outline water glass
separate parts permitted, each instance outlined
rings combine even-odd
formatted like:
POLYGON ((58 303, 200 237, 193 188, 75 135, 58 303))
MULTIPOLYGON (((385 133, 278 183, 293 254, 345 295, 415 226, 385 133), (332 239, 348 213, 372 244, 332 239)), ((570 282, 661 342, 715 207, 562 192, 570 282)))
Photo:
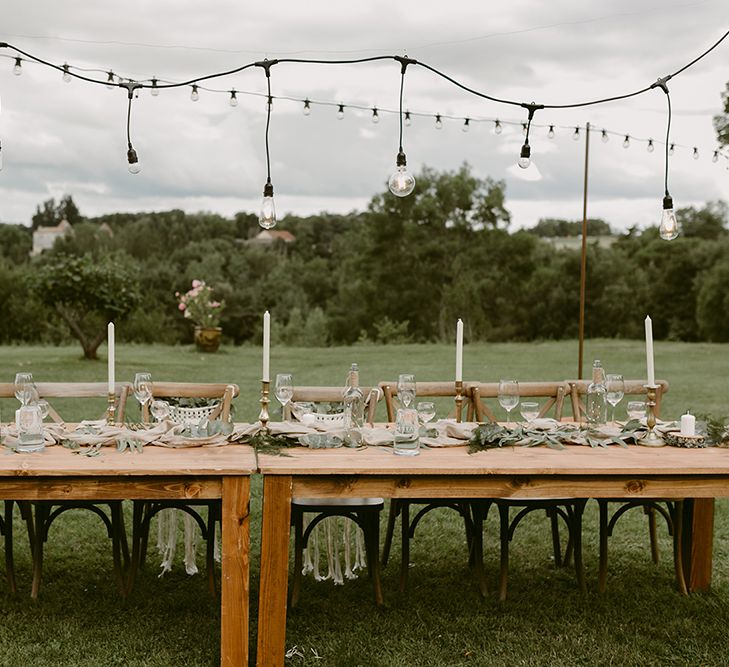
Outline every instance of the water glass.
POLYGON ((152 415, 158 423, 170 416, 171 412, 171 408, 168 402, 160 399, 155 399, 157 400, 153 400, 150 406, 150 410, 152 415))
POLYGON ((531 422, 538 418, 539 414, 539 403, 534 401, 526 401, 520 403, 520 413, 525 422, 531 422))
POLYGON ((37 404, 23 405, 16 411, 16 425, 18 433, 18 440, 17 451, 22 452, 34 452, 43 450, 45 446, 41 410, 37 404))
POLYGON ((40 410, 41 415, 41 419, 44 420, 49 415, 50 407, 48 402, 44 399, 40 399, 34 402, 40 410))
POLYGON ((436 414, 436 408, 434 402, 430 401, 421 401, 417 403, 416 408, 421 424, 426 424, 432 420, 436 414))
POLYGON ((646 406, 644 401, 629 401, 627 404, 627 414, 630 420, 636 419, 641 420, 646 417, 646 406))
POLYGON ((414 456, 419 454, 419 426, 417 410, 410 408, 398 408, 396 416, 396 424, 394 436, 394 446, 393 450, 395 454, 406 456, 414 456))
POLYGON ((405 408, 409 408, 414 402, 416 394, 416 387, 415 376, 412 374, 400 374, 398 379, 397 390, 397 394, 401 405, 405 408))
POLYGON ((499 381, 498 394, 498 400, 500 405, 507 413, 507 421, 508 423, 510 413, 519 403, 519 389, 518 382, 514 379, 503 379, 499 381))

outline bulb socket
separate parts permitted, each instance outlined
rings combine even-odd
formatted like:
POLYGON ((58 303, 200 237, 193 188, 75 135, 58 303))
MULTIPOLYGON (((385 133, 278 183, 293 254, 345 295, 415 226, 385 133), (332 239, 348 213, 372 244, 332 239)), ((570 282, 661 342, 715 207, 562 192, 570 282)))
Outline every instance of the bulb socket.
POLYGON ((138 163, 138 157, 136 152, 134 148, 130 145, 128 149, 127 156, 128 161, 129 165, 138 163))
POLYGON ((529 145, 525 143, 521 148, 520 157, 523 158, 530 158, 530 147, 529 145))
POLYGON ((407 165, 405 153, 403 151, 399 151, 396 158, 396 166, 398 167, 407 165))
POLYGON ((669 195, 665 195, 663 199, 663 209, 666 210, 673 209, 673 201, 671 196, 669 195))
POLYGON ((273 186, 271 182, 269 181, 264 185, 263 194, 264 197, 273 197, 274 193, 273 186))

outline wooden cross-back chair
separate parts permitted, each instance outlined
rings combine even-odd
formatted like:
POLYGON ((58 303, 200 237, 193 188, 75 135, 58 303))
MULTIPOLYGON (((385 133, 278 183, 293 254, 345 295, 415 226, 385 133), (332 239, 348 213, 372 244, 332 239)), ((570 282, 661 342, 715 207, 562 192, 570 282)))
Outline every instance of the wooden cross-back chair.
MULTIPOLYGON (((431 511, 440 508, 448 508, 458 513, 463 520, 467 544, 469 565, 474 565, 472 546, 473 524, 471 514, 471 504, 468 500, 441 498, 419 498, 397 499, 392 498, 390 502, 387 527, 382 556, 382 566, 386 566, 389 559, 397 517, 401 518, 401 560, 399 584, 400 593, 407 589, 410 557, 410 542, 414 537, 417 526, 423 517, 431 511), (410 519, 410 510, 413 505, 421 506, 414 517, 410 519)), ((423 398, 454 398, 453 406, 448 417, 454 416, 456 411, 455 401, 456 391, 455 381, 445 382, 433 381, 431 382, 416 382, 416 395, 413 407, 423 398)), ((397 381, 379 383, 383 392, 389 422, 395 421, 397 408, 397 381)), ((471 389, 473 383, 465 383, 462 390, 463 402, 463 416, 466 421, 473 421, 475 412, 471 389)), ((485 586, 482 570, 477 570, 481 588, 485 586)))
MULTIPOLYGON (((35 519, 33 520, 29 502, 17 502, 28 528, 33 564, 32 598, 37 598, 41 587, 44 545, 47 541, 51 525, 61 514, 72 509, 86 509, 97 515, 104 524, 112 544, 115 581, 121 594, 125 594, 124 571, 130 559, 124 524, 121 500, 95 501, 61 501, 39 500, 32 503, 35 508, 35 519)), ((94 399, 99 407, 99 418, 105 418, 108 396, 108 385, 104 382, 36 382, 34 386, 40 399, 45 399, 49 404, 49 416, 55 423, 63 423, 63 419, 54 403, 59 399, 89 400, 94 399)), ((117 418, 123 418, 128 387, 121 382, 115 386, 115 407, 117 418)), ((12 563, 12 553, 8 556, 8 540, 12 551, 12 531, 12 524, 6 526, 6 562, 12 563)), ((2 383, 0 387, 0 397, 14 396, 14 383, 2 383)), ((12 500, 6 502, 6 516, 12 517, 12 500)))
MULTIPOLYGON (((528 515, 537 510, 545 510, 550 520, 555 566, 568 565, 573 556, 578 585, 584 590, 585 586, 582 556, 581 522, 587 499, 567 499, 483 499, 473 502, 474 522, 474 548, 477 571, 482 569, 482 526, 491 505, 498 507, 500 522, 500 562, 499 597, 504 602, 507 593, 509 558, 509 545, 520 522, 528 515), (568 539, 564 554, 562 554, 558 520, 563 519, 568 531, 568 539), (515 516, 511 517, 511 509, 518 510, 515 516)), ((562 420, 565 403, 569 396, 570 388, 569 383, 561 382, 519 382, 519 399, 542 399, 538 417, 552 417, 558 421, 562 420)), ((495 407, 498 396, 499 383, 479 383, 471 385, 471 389, 478 421, 497 421, 494 411, 485 400, 490 398, 495 407)), ((518 405, 513 419, 518 420, 518 405)))
MULTIPOLYGON (((655 499, 636 500, 628 502, 617 499, 602 499, 597 499, 599 510, 599 533, 600 547, 598 588, 601 593, 606 590, 608 561, 608 540, 612 535, 617 522, 629 509, 642 508, 648 520, 651 559, 656 565, 659 561, 659 555, 657 533, 657 515, 662 516, 666 523, 669 535, 673 538, 674 569, 678 588, 681 593, 686 594, 686 586, 683 571, 681 541, 683 504, 683 500, 655 499), (618 503, 619 507, 610 516, 610 503, 618 503)), ((585 380, 569 380, 570 394, 574 420, 584 421, 585 398, 590 382, 585 380)), ((625 380, 625 396, 620 405, 625 405, 631 398, 647 396, 646 380, 625 380)), ((664 380, 657 380, 655 415, 659 418, 662 398, 669 388, 668 382, 664 380)))
MULTIPOLYGON (((215 524, 220 521, 221 505, 220 500, 179 501, 169 500, 133 500, 132 546, 131 561, 127 582, 127 593, 132 591, 139 568, 143 566, 146 556, 151 519, 164 509, 178 509, 191 516, 199 527, 206 544, 206 573, 209 589, 212 595, 216 594, 214 559, 215 533, 215 524), (207 516, 203 517, 198 510, 203 508, 207 509, 207 516)), ((142 418, 145 423, 150 421, 149 403, 156 399, 207 399, 208 406, 174 409, 170 419, 184 423, 198 423, 201 419, 231 421, 232 400, 240 394, 238 385, 230 383, 207 383, 161 382, 153 381, 151 388, 152 398, 142 406, 142 418)), ((129 386, 128 393, 133 394, 133 389, 129 386)))
MULTIPOLYGON (((291 515, 291 524, 294 530, 294 569, 290 599, 292 609, 296 606, 300 596, 303 572, 303 552, 316 525, 328 517, 340 516, 351 520, 363 531, 368 571, 373 584, 375 604, 381 607, 383 600, 379 567, 379 515, 384 506, 383 498, 350 498, 346 499, 326 498, 296 498, 292 500, 291 515), (304 529, 304 518, 306 514, 315 514, 308 524, 304 529)), ((291 403, 302 402, 337 404, 342 402, 344 390, 342 386, 295 386, 291 402, 284 409, 284 419, 291 419, 291 403)), ((382 395, 378 387, 360 387, 365 400, 365 421, 370 424, 374 423, 378 402, 382 395)))

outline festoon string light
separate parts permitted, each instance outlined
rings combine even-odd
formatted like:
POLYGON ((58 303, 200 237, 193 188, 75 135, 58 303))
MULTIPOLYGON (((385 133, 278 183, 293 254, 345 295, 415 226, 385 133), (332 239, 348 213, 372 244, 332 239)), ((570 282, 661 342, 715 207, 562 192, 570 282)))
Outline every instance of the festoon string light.
MULTIPOLYGON (((711 46, 687 64, 650 85, 628 93, 586 101, 564 104, 538 104, 500 98, 472 88, 424 62, 397 55, 381 55, 355 59, 331 60, 288 58, 258 61, 180 82, 163 83, 154 76, 150 81, 118 80, 112 70, 108 71, 106 80, 89 77, 74 71, 68 63, 56 65, 5 42, 0 42, 0 47, 14 50, 18 55, 10 56, 14 59, 13 74, 22 74, 22 57, 60 71, 66 83, 73 77, 90 83, 126 89, 128 97, 127 118, 127 158, 130 173, 138 173, 140 169, 138 157, 131 141, 130 126, 132 102, 139 89, 149 88, 154 96, 162 89, 191 86, 191 100, 198 101, 201 82, 233 75, 253 67, 262 67, 266 73, 267 93, 265 141, 267 178, 264 187, 259 224, 266 229, 275 227, 276 221, 270 166, 269 133, 273 98, 271 94, 270 69, 273 65, 284 63, 336 65, 367 63, 392 59, 401 65, 399 107, 399 143, 395 170, 388 182, 391 193, 401 197, 409 195, 415 187, 415 178, 407 171, 407 162, 403 147, 403 123, 410 124, 413 113, 408 110, 403 114, 404 78, 408 65, 418 65, 469 94, 495 103, 524 108, 528 113, 527 123, 521 122, 525 138, 517 163, 520 168, 527 169, 531 163, 531 149, 529 138, 535 111, 545 109, 559 110, 579 108, 623 100, 660 88, 666 94, 668 113, 665 148, 663 211, 659 228, 661 237, 669 241, 678 235, 678 226, 668 185, 669 157, 673 154, 674 144, 670 144, 671 102, 667 82, 700 61, 720 45, 729 35, 728 30, 711 46)), ((494 134, 501 134, 502 122, 498 119, 494 119, 494 134)), ((231 107, 237 105, 236 89, 229 91, 231 107)), ((435 129, 443 128, 442 114, 435 115, 435 129)), ((379 122, 379 108, 371 107, 373 123, 379 122)), ((307 97, 303 102, 305 115, 310 114, 311 102, 307 97)), ((337 118, 343 119, 345 105, 338 102, 337 118)), ((472 118, 466 116, 462 130, 468 131, 472 118)), ((608 131, 602 128, 601 135, 603 142, 608 141, 608 131)), ((577 125, 572 138, 579 139, 581 129, 577 125)), ((626 134, 623 143, 626 148, 630 145, 630 135, 626 134)), ((554 137, 554 125, 549 125, 548 138, 554 137)), ((699 159, 698 147, 693 147, 693 158, 699 159)), ((717 148, 712 159, 717 162, 721 153, 717 148)), ((655 147, 651 137, 648 142, 649 152, 655 147)))

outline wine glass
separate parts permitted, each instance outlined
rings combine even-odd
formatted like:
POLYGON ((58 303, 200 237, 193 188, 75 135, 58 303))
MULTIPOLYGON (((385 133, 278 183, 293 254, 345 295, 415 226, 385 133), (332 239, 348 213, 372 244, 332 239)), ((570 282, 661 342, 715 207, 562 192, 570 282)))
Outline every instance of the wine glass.
POLYGON ((140 372, 135 375, 133 386, 134 395, 142 408, 152 397, 152 381, 151 374, 147 372, 140 372))
POLYGON ((36 401, 36 404, 39 408, 42 420, 44 420, 49 414, 50 407, 48 401, 44 399, 40 399, 36 401))
POLYGON ((408 408, 413 404, 416 394, 416 387, 415 376, 412 374, 400 374, 398 379, 397 392, 400 402, 404 408, 408 408))
POLYGON ((22 405, 26 405, 30 403, 32 399, 32 393, 31 389, 33 384, 33 380, 32 373, 28 372, 20 372, 16 374, 14 384, 14 394, 16 398, 22 405))
POLYGON ((430 401, 421 401, 417 403, 416 408, 420 422, 424 425, 431 421, 435 417, 436 413, 436 408, 434 402, 430 401))
POLYGON ((629 401, 627 404, 627 414, 630 420, 641 420, 645 418, 646 414, 646 406, 644 401, 629 401))
POLYGON ((535 401, 525 401, 520 403, 520 413, 525 422, 529 423, 533 421, 538 418, 539 414, 539 403, 535 401))
POLYGON ((608 374, 606 377, 606 400, 612 407, 612 416, 611 421, 615 421, 615 412, 616 406, 623 400, 625 393, 625 385, 623 376, 620 374, 608 374))
POLYGON ((293 379, 292 374, 286 373, 281 374, 277 374, 275 382, 275 396, 282 406, 282 412, 285 411, 286 405, 291 401, 294 392, 293 379))
POLYGON ((171 408, 168 402, 160 399, 157 399, 152 401, 150 408, 150 410, 153 416, 158 423, 170 416, 171 412, 171 408))
POLYGON ((513 410, 519 403, 519 391, 518 382, 514 379, 503 379, 499 381, 498 394, 498 400, 500 405, 507 413, 507 423, 508 423, 511 410, 513 410))

